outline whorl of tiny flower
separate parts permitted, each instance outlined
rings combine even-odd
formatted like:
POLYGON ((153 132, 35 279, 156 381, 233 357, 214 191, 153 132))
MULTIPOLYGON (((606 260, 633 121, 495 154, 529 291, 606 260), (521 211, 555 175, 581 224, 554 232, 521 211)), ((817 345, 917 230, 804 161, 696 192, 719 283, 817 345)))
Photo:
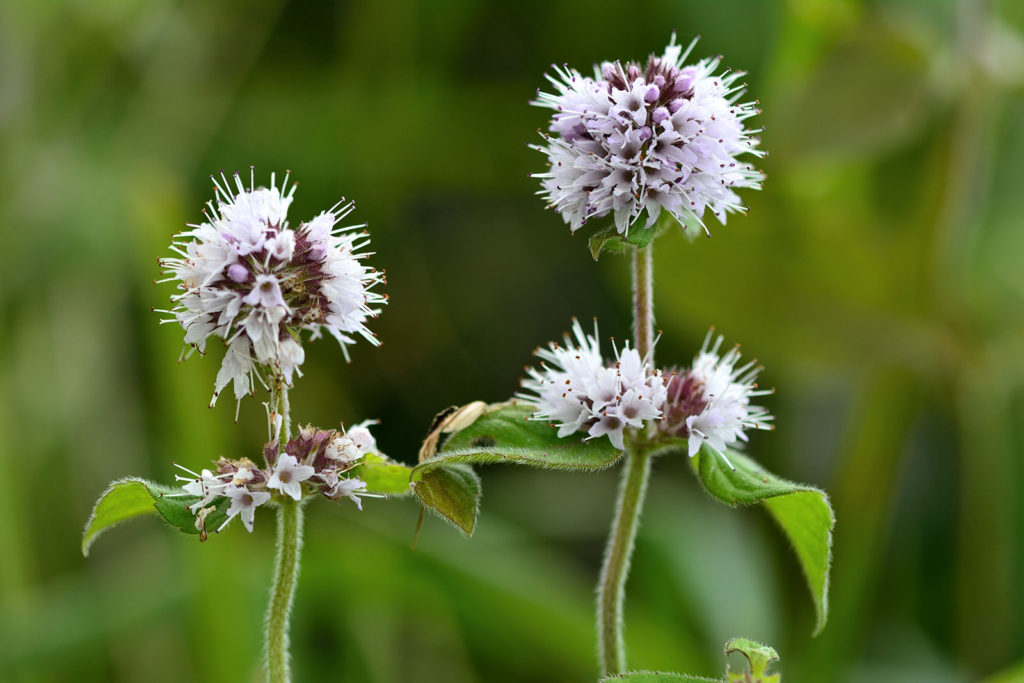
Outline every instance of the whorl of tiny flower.
POLYGON ((543 361, 540 369, 527 368, 528 378, 522 381, 523 391, 516 396, 536 406, 533 419, 550 421, 558 426, 558 437, 564 437, 575 432, 586 432, 589 439, 606 435, 616 448, 624 449, 624 430, 642 428, 646 423, 661 418, 660 406, 665 402, 666 392, 664 378, 627 343, 623 348, 615 350, 615 361, 606 365, 599 348, 596 321, 593 337, 584 333, 578 321, 573 320, 573 339, 567 334, 564 338, 565 347, 552 342, 548 348, 540 348, 534 353, 543 361))
POLYGON ((747 130, 744 121, 757 114, 756 103, 739 103, 746 85, 737 82, 745 73, 726 70, 717 74, 721 57, 705 59, 687 67, 683 65, 696 40, 683 53, 674 36, 662 56, 651 55, 645 65, 635 62, 606 62, 596 67, 592 79, 567 66, 553 66, 555 74, 547 76, 556 92, 539 92, 533 104, 555 110, 544 145, 534 147, 548 156, 550 171, 535 174, 544 188, 539 192, 575 232, 590 219, 613 215, 617 233, 626 233, 646 209, 646 229, 653 225, 663 209, 683 226, 698 224, 707 232, 702 217, 708 208, 723 225, 729 212, 746 210, 735 188, 760 189, 763 175, 749 163, 737 160, 744 155, 764 156, 757 148, 759 130, 747 130))
POLYGON ((178 481, 183 482, 181 496, 194 496, 199 499, 188 508, 196 516, 196 528, 204 535, 206 518, 220 499, 228 498, 227 519, 214 531, 219 531, 238 515, 249 532, 253 529, 255 509, 270 500, 273 493, 299 500, 308 494, 320 494, 336 502, 346 497, 362 509, 361 497, 384 497, 367 491, 366 483, 351 473, 359 465, 366 454, 377 452, 376 442, 367 427, 376 421, 366 421, 346 431, 323 430, 310 426, 301 427, 297 436, 288 441, 282 450, 276 441, 265 445, 264 452, 269 466, 260 468, 246 458, 234 461, 223 458, 217 461, 215 472, 205 469, 198 474, 182 466, 176 465, 190 476, 177 475, 178 481))
POLYGON ((228 348, 216 380, 212 406, 223 388, 233 382, 236 400, 252 392, 254 377, 264 381, 261 368, 291 384, 305 358, 299 332, 309 330, 311 340, 320 337, 325 330, 337 340, 348 359, 347 347, 359 335, 375 345, 380 344, 365 322, 377 314, 386 297, 371 290, 384 280, 383 274, 363 264, 369 254, 359 252, 370 243, 364 225, 336 226, 355 206, 345 200, 292 230, 285 218, 296 188, 287 175, 279 189, 272 173, 270 187, 256 187, 251 173, 248 189, 236 172, 233 185, 223 174, 215 182, 215 197, 204 211, 206 220, 177 235, 171 247, 179 256, 160 259, 168 281, 177 282, 180 293, 171 298, 175 305, 168 313, 185 329, 185 343, 203 353, 209 337, 223 338, 228 348))
POLYGON ((664 405, 664 417, 658 428, 668 434, 688 439, 688 447, 690 458, 698 452, 703 443, 720 453, 740 441, 747 441, 746 429, 769 429, 773 418, 764 407, 751 404, 751 399, 756 396, 770 394, 771 390, 757 390, 756 378, 761 369, 753 360, 736 368, 741 356, 737 345, 720 357, 718 353, 724 338, 720 335, 711 343, 713 331, 709 331, 702 347, 690 368, 673 372, 668 380, 666 401, 664 405))

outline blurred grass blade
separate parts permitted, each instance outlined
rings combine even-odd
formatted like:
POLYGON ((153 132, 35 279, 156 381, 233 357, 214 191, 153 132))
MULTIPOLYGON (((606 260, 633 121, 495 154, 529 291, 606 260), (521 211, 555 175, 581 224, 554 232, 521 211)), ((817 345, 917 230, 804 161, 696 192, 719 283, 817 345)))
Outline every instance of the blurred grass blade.
POLYGON ((605 438, 583 441, 576 435, 560 439, 555 428, 545 422, 531 420, 532 407, 515 401, 490 405, 475 403, 454 411, 435 421, 436 425, 426 439, 420 464, 413 468, 411 478, 413 491, 425 505, 453 523, 467 535, 471 535, 475 527, 480 494, 479 481, 469 468, 454 466, 505 462, 545 469, 573 471, 594 471, 608 468, 622 456, 605 438))
MULTIPOLYGON (((90 548, 100 534, 112 527, 125 521, 142 515, 155 513, 169 525, 184 533, 201 535, 203 541, 206 537, 205 532, 196 528, 195 517, 187 507, 199 499, 194 496, 178 496, 181 490, 163 486, 135 477, 128 477, 114 482, 99 498, 85 527, 81 546, 83 555, 88 556, 90 548)), ((223 498, 214 505, 215 510, 206 516, 206 525, 215 530, 226 518, 227 499, 223 498)))
POLYGON ((731 506, 763 503, 778 523, 792 544, 808 583, 816 613, 815 635, 821 632, 827 622, 829 577, 832 551, 832 532, 835 520, 827 495, 819 489, 787 481, 772 474, 745 455, 732 451, 721 455, 705 447, 690 462, 705 489, 716 498, 731 506))

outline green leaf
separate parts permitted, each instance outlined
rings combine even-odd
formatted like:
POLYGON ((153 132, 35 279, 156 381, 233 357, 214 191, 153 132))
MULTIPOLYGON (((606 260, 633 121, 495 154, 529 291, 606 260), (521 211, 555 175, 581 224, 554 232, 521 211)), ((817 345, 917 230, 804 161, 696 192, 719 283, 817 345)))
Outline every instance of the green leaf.
MULTIPOLYGON (((182 490, 163 486, 134 476, 113 482, 99 498, 85 527, 82 540, 82 553, 87 556, 92 544, 102 532, 122 522, 146 514, 155 513, 169 525, 184 533, 198 535, 205 541, 206 532, 196 528, 196 518, 187 507, 199 499, 193 496, 177 496, 182 490)), ((206 528, 217 529, 226 518, 227 499, 222 499, 213 505, 215 509, 206 516, 206 528)))
POLYGON ((421 454, 421 462, 412 471, 411 479, 413 491, 425 505, 453 523, 468 536, 474 531, 480 496, 479 481, 468 468, 454 466, 499 463, 517 464, 546 469, 577 471, 594 471, 608 468, 621 457, 621 452, 604 439, 582 441, 578 434, 559 439, 556 429, 547 423, 530 419, 533 407, 514 401, 489 405, 479 403, 471 404, 443 417, 428 437, 421 454))
POLYGON ((674 673, 638 671, 640 672, 631 672, 608 677, 601 679, 601 683, 607 683, 615 681, 626 681, 630 683, 690 683, 694 682, 701 683, 709 682, 716 683, 722 683, 720 679, 713 679, 674 673))
POLYGON ((816 488, 791 482, 777 477, 743 454, 731 451, 721 454, 704 446, 690 462, 705 489, 714 497, 731 506, 761 503, 766 507, 791 542, 809 586, 817 617, 813 635, 819 634, 827 622, 829 580, 832 546, 832 535, 835 519, 828 497, 824 492, 816 488))
POLYGON ((475 529, 481 495, 481 481, 470 466, 454 464, 431 469, 427 468, 416 474, 412 485, 414 493, 424 505, 451 523, 469 538, 475 529))
POLYGON ((629 234, 624 236, 618 232, 614 223, 599 229, 589 237, 588 244, 595 262, 599 259, 602 252, 607 251, 613 253, 626 253, 648 246, 652 241, 666 232, 673 227, 680 226, 679 222, 667 212, 663 211, 654 225, 649 228, 642 227, 645 222, 642 218, 630 228, 629 234))
POLYGON ((733 638, 725 645, 725 654, 741 653, 746 659, 749 667, 749 672, 733 672, 730 667, 727 671, 728 683, 780 683, 781 678, 780 674, 770 674, 766 671, 772 663, 780 660, 777 652, 769 646, 743 638, 733 638))
POLYGON ((410 476, 412 468, 392 460, 380 453, 368 453, 361 459, 360 465, 352 470, 352 475, 359 478, 366 483, 368 492, 390 495, 406 495, 410 493, 410 476))

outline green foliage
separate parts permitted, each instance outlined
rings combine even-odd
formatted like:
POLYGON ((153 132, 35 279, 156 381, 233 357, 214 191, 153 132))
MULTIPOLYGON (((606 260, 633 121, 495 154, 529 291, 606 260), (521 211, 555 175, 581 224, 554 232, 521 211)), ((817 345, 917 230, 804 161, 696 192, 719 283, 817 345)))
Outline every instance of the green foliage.
POLYGON ((832 534, 835 518, 827 495, 821 490, 782 479, 769 472, 747 456, 734 451, 720 454, 705 446, 690 462, 703 486, 713 497, 731 506, 761 503, 768 509, 792 544, 809 586, 817 617, 814 635, 819 634, 827 622, 829 577, 832 549, 832 534))
POLYGON ((366 453, 358 466, 352 470, 351 476, 358 477, 366 483, 368 492, 384 494, 391 496, 409 495, 410 491, 410 483, 411 467, 398 463, 379 453, 366 453))
POLYGON ((626 681, 630 683, 671 683, 712 682, 717 679, 712 679, 681 674, 661 672, 639 671, 608 677, 601 680, 601 683, 605 683, 613 681, 626 681))
POLYGON ((779 659, 775 649, 745 638, 733 638, 725 644, 725 655, 739 653, 745 658, 747 665, 745 671, 735 672, 728 665, 725 679, 713 679, 674 673, 639 671, 603 678, 600 683, 616 681, 627 681, 631 683, 678 683, 695 682, 740 683, 781 683, 781 676, 777 674, 769 674, 767 668, 779 659))
POLYGON ((769 674, 767 670, 770 665, 779 659, 777 652, 772 647, 743 638, 734 638, 725 645, 725 652, 727 656, 734 653, 742 654, 747 661, 749 671, 733 672, 730 666, 727 671, 727 680, 731 683, 780 683, 781 677, 777 674, 769 674))
POLYGON ((592 255, 595 261, 599 260, 601 253, 606 252, 621 254, 631 252, 635 249, 642 249, 672 228, 680 225, 668 212, 662 212, 655 224, 649 228, 644 227, 645 219, 638 220, 625 236, 617 232, 614 221, 595 231, 587 241, 592 255))
POLYGON ((475 526, 481 492, 478 478, 465 465, 502 463, 517 464, 544 469, 571 471, 594 471, 604 469, 615 463, 623 454, 605 439, 584 441, 576 437, 558 438, 556 429, 547 423, 529 419, 533 409, 515 400, 479 408, 477 417, 467 424, 458 424, 458 416, 464 411, 456 411, 454 424, 450 419, 443 420, 428 436, 427 442, 437 444, 421 454, 422 461, 413 469, 411 477, 413 491, 423 504, 454 524, 468 536, 472 534, 475 526))
POLYGON ((413 490, 421 503, 444 519, 450 522, 468 537, 472 535, 475 529, 481 495, 481 484, 479 476, 468 465, 452 464, 433 468, 426 467, 416 473, 412 485, 413 490))
MULTIPOLYGON (((199 499, 194 496, 177 496, 182 491, 137 478, 130 477, 113 482, 99 498, 84 529, 81 546, 83 554, 87 556, 91 546, 99 535, 108 529, 127 520, 143 515, 155 513, 169 525, 181 532, 194 535, 199 534, 205 541, 205 533, 196 528, 196 518, 187 507, 199 499)), ((226 518, 227 498, 215 502, 215 510, 206 516, 206 524, 211 528, 217 528, 226 518)))

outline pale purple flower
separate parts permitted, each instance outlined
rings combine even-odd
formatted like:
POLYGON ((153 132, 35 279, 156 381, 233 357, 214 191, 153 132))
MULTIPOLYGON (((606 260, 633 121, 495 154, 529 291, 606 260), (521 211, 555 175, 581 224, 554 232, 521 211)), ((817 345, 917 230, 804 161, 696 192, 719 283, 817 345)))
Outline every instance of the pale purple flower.
POLYGON ((736 368, 741 356, 737 346, 720 356, 719 351, 724 338, 720 335, 711 342, 713 333, 709 332, 699 353, 690 367, 674 373, 669 380, 663 420, 658 427, 664 432, 688 439, 688 454, 693 458, 704 444, 721 454, 728 448, 747 441, 746 429, 769 429, 773 418, 764 407, 751 404, 752 397, 769 394, 772 390, 759 390, 755 381, 761 369, 754 360, 736 368))
POLYGON ((545 145, 535 147, 548 157, 550 170, 534 175, 542 181, 541 194, 575 232, 590 219, 612 216, 618 233, 625 234, 646 213, 642 228, 651 228, 663 210, 684 227, 704 226, 703 215, 708 208, 723 225, 729 212, 746 210, 735 188, 759 189, 764 176, 741 156, 761 157, 756 132, 745 127, 745 120, 757 114, 755 103, 739 103, 745 86, 737 82, 743 72, 719 71, 719 57, 683 66, 696 41, 683 52, 674 37, 662 56, 651 55, 646 64, 609 62, 596 66, 593 78, 566 67, 554 67, 555 75, 547 77, 556 92, 539 94, 534 104, 554 110, 545 145))
POLYGON ((343 464, 349 464, 360 461, 366 453, 375 453, 377 449, 376 442, 368 427, 376 422, 368 420, 352 427, 329 442, 325 449, 325 457, 343 464))
POLYGON ((369 238, 362 225, 338 227, 338 222, 353 210, 354 204, 342 202, 293 229, 285 218, 295 190, 287 178, 279 189, 272 174, 270 188, 256 187, 252 176, 248 189, 236 173, 233 184, 224 176, 216 180, 216 197, 208 205, 205 222, 189 225, 190 229, 177 236, 172 248, 178 256, 160 260, 169 281, 178 282, 180 293, 171 298, 175 305, 168 313, 185 329, 185 343, 204 353, 208 338, 221 337, 229 347, 216 380, 212 404, 227 385, 232 383, 236 400, 252 392, 256 378, 265 383, 277 376, 291 383, 305 357, 298 337, 302 330, 308 331, 312 340, 327 332, 336 339, 348 358, 347 346, 355 342, 357 334, 376 346, 379 342, 366 325, 386 299, 372 288, 383 282, 383 274, 364 265, 369 238))
POLYGON ((297 501, 302 499, 302 489, 301 484, 315 474, 314 467, 307 465, 300 465, 295 457, 285 454, 281 454, 272 473, 267 482, 267 488, 279 490, 284 495, 288 495, 297 501))
POLYGON ((528 378, 522 381, 523 390, 516 396, 536 406, 532 419, 549 421, 557 425, 559 438, 578 432, 585 432, 588 438, 607 436, 615 448, 624 449, 624 431, 642 429, 645 425, 661 417, 661 408, 666 396, 665 382, 660 372, 652 369, 648 361, 627 345, 616 350, 614 362, 606 363, 600 352, 596 328, 593 336, 585 335, 578 321, 573 320, 573 338, 566 334, 563 346, 553 343, 534 352, 543 361, 540 369, 528 369, 528 378))
POLYGON ((367 483, 357 478, 356 477, 339 479, 334 487, 325 494, 336 501, 342 498, 348 498, 354 502, 359 510, 362 511, 362 506, 361 497, 383 497, 378 494, 371 494, 367 493, 367 483))
POLYGON ((176 480, 186 482, 182 487, 185 494, 200 498, 188 508, 194 513, 199 509, 205 507, 217 497, 223 494, 224 489, 229 486, 229 482, 223 480, 222 475, 214 475, 209 469, 203 469, 199 475, 179 464, 175 463, 178 468, 188 473, 192 477, 184 477, 176 474, 176 480))
POLYGON ((240 516, 241 520, 247 531, 251 533, 253 529, 255 509, 270 500, 270 494, 264 491, 254 491, 242 486, 236 486, 232 484, 226 488, 223 495, 227 496, 230 500, 230 505, 227 511, 227 518, 218 530, 222 529, 236 516, 240 516))

